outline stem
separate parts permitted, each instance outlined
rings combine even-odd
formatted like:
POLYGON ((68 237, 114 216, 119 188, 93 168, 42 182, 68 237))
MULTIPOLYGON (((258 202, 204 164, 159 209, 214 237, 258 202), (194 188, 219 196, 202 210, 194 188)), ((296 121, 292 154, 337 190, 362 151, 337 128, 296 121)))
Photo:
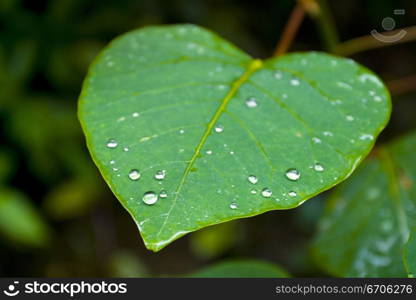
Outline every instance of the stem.
POLYGON ((280 56, 286 53, 292 43, 295 36, 304 18, 305 11, 300 1, 295 6, 283 31, 281 38, 278 43, 274 51, 273 57, 280 56))
POLYGON ((325 48, 329 52, 333 52, 339 43, 339 39, 338 34, 333 16, 326 0, 315 0, 315 9, 306 9, 308 13, 316 22, 317 27, 325 48))
POLYGON ((378 40, 371 35, 364 36, 352 39, 342 43, 338 45, 335 49, 334 53, 344 56, 350 56, 354 54, 372 49, 380 48, 403 43, 416 40, 416 26, 412 26, 404 28, 395 30, 387 32, 382 32, 381 34, 387 33, 386 35, 391 36, 399 33, 400 31, 405 30, 406 34, 403 38, 395 42, 390 43, 382 42, 378 40))
POLYGON ((416 75, 411 75, 409 76, 387 82, 387 85, 392 95, 399 95, 411 92, 412 91, 416 90, 416 75))

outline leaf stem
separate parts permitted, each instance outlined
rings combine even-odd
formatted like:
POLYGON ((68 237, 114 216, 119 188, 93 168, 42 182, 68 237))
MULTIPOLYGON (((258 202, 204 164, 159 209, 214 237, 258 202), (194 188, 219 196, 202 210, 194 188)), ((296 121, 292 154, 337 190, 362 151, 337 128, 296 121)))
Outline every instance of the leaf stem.
POLYGON ((416 26, 412 26, 404 28, 395 30, 381 33, 387 36, 392 36, 398 34, 402 31, 406 31, 404 37, 394 42, 389 43, 380 41, 375 38, 371 35, 367 35, 349 40, 338 45, 335 49, 334 53, 344 56, 350 56, 357 53, 369 50, 400 44, 416 40, 416 26))
POLYGON ((305 12, 303 5, 300 0, 295 6, 284 29, 281 37, 274 51, 273 57, 281 56, 286 53, 292 43, 295 36, 304 18, 305 12))

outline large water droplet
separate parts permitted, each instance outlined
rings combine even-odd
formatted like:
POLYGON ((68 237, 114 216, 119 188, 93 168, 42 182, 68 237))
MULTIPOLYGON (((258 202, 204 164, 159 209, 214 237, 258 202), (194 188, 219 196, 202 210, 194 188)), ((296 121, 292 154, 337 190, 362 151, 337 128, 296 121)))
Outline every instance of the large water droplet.
POLYGON ((230 204, 230 208, 233 209, 233 210, 238 208, 238 205, 234 202, 230 204))
POLYGON ((150 205, 152 205, 156 203, 158 199, 158 196, 153 191, 149 191, 144 194, 142 200, 145 204, 150 205))
POLYGON ((154 177, 157 180, 162 180, 164 179, 166 175, 166 171, 164 170, 160 170, 158 171, 157 171, 154 177))
POLYGON ((128 175, 131 180, 138 180, 141 176, 140 172, 138 172, 140 171, 136 169, 132 169, 129 173, 128 175))
POLYGON ((319 163, 315 163, 313 167, 314 170, 320 172, 324 171, 324 167, 320 164, 319 163))
POLYGON ((159 197, 162 198, 166 198, 168 195, 166 190, 161 190, 159 194, 159 197))
POLYGON ((214 129, 216 133, 220 133, 224 131, 224 127, 221 125, 217 125, 214 129))
POLYGON ((300 173, 297 169, 291 168, 292 169, 288 169, 285 174, 288 179, 293 181, 297 181, 300 177, 301 176, 300 173))
POLYGON ((255 184, 258 182, 258 178, 254 175, 249 175, 248 178, 247 178, 250 183, 255 184))
POLYGON ((119 145, 118 144, 114 139, 110 139, 107 143, 108 144, 106 144, 108 148, 115 148, 119 145))
POLYGON ((253 97, 248 97, 250 98, 246 99, 245 103, 248 108, 254 108, 258 106, 258 104, 257 99, 253 97))
POLYGON ((287 194, 291 197, 296 197, 297 195, 297 193, 293 191, 291 191, 287 194))
POLYGON ((268 198, 272 196, 272 193, 271 189, 267 188, 264 188, 261 193, 263 197, 264 197, 268 198))

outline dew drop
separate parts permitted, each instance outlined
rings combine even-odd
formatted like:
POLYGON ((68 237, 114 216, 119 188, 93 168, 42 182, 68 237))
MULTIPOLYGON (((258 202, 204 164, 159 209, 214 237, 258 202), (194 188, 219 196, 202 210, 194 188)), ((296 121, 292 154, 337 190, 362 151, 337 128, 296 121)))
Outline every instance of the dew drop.
POLYGON ((141 176, 140 172, 138 171, 140 170, 134 169, 133 169, 129 172, 128 177, 132 180, 138 180, 141 176))
POLYGON ((159 170, 159 172, 158 170, 154 176, 155 179, 158 180, 162 180, 164 179, 166 175, 166 171, 164 170, 159 170))
POLYGON ((108 144, 106 144, 108 148, 115 148, 119 145, 118 144, 114 139, 110 139, 107 143, 108 144))
POLYGON ((297 193, 293 191, 291 191, 287 194, 291 197, 296 197, 297 195, 297 193))
POLYGON ((314 170, 318 172, 320 172, 324 171, 324 167, 320 164, 319 163, 315 163, 313 167, 314 170))
POLYGON ((312 140, 315 144, 318 144, 322 142, 321 139, 317 138, 318 137, 313 137, 312 140))
POLYGON ((112 160, 111 159, 110 164, 114 165, 112 164, 115 164, 115 162, 116 161, 112 160))
POLYGON ((230 151, 230 153, 229 151, 230 155, 234 155, 234 151, 230 151))
POLYGON ((250 183, 255 184, 258 182, 258 178, 254 175, 249 175, 248 178, 247 178, 250 183))
POLYGON ((139 117, 140 114, 138 112, 134 112, 132 115, 132 117, 139 117))
POLYGON ((181 134, 182 134, 186 131, 184 129, 180 129, 179 132, 181 134))
POLYGON ((159 197, 162 198, 167 198, 168 195, 166 190, 161 190, 159 194, 159 197))
POLYGON ((221 125, 217 125, 214 129, 216 133, 220 133, 224 131, 224 127, 221 125))
POLYGON ((254 108, 258 106, 258 104, 257 99, 253 97, 248 97, 250 98, 246 99, 245 103, 248 108, 254 108))
POLYGON ((300 81, 297 79, 291 79, 290 83, 291 83, 292 86, 296 86, 300 85, 300 81))
POLYGON ((353 121, 354 119, 354 117, 350 115, 347 115, 346 118, 347 121, 353 121))
POLYGON ((234 210, 238 208, 237 204, 234 202, 230 204, 230 208, 234 210))
POLYGON ((372 135, 368 134, 364 134, 359 137, 359 139, 364 141, 365 140, 373 140, 374 138, 372 135))
POLYGON ((278 71, 274 74, 274 77, 279 80, 283 77, 282 72, 278 71))
POLYGON ((329 131, 324 131, 323 134, 325 136, 333 136, 333 133, 329 131))
POLYGON ((128 152, 129 150, 129 148, 128 147, 124 147, 123 150, 123 151, 128 152))
POLYGON ((158 197, 153 191, 149 191, 144 194, 142 200, 145 204, 150 205, 152 205, 156 203, 158 199, 158 197))
POLYGON ((206 153, 207 155, 211 155, 213 153, 212 150, 207 150, 206 153))
POLYGON ((286 171, 285 175, 288 179, 293 181, 297 181, 300 177, 301 176, 299 171, 297 169, 291 168, 286 171))
POLYGON ((250 192, 252 194, 257 194, 257 190, 255 189, 251 189, 250 192))
POLYGON ((268 188, 264 188, 261 193, 263 197, 268 198, 272 196, 272 191, 268 188))

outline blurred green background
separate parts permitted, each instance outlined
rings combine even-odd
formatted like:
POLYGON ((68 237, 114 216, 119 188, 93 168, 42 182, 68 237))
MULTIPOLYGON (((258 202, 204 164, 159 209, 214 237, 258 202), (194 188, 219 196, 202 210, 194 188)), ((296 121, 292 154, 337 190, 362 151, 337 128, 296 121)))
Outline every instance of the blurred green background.
MULTIPOLYGON (((326 193, 293 210, 269 212, 256 217, 222 224, 189 235, 175 242, 159 253, 153 253, 145 249, 134 222, 108 189, 89 156, 76 114, 78 96, 89 65, 98 52, 112 39, 122 33, 148 24, 195 23, 215 31, 255 57, 265 58, 271 55, 294 5, 295 1, 179 0, 37 0, 0 0, 0 276, 176 276, 190 273, 220 260, 234 258, 258 259, 275 263, 283 267, 294 276, 326 276, 310 259, 309 245, 326 198, 326 193)), ((381 143, 416 128, 414 113, 416 109, 416 43, 411 42, 356 53, 351 57, 379 74, 391 89, 394 106, 392 120, 378 142, 381 143)), ((331 27, 342 41, 369 34, 372 28, 382 32, 381 23, 384 17, 393 16, 393 9, 406 9, 406 15, 394 16, 397 28, 415 25, 416 15, 416 1, 372 0, 334 1, 326 2, 336 25, 331 27)), ((306 16, 291 50, 331 50, 322 34, 325 30, 316 19, 306 16)))

